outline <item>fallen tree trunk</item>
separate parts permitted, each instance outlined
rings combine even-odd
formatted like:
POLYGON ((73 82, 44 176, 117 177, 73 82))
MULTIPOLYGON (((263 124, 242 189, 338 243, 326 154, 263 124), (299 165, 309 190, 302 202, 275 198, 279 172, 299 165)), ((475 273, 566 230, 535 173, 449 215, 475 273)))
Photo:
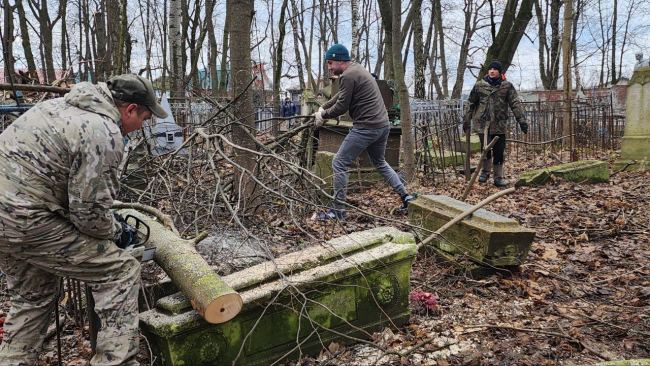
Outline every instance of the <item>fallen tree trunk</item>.
POLYGON ((150 236, 148 242, 144 245, 148 248, 152 246, 156 247, 154 260, 165 272, 179 289, 190 301, 192 305, 205 320, 214 324, 226 322, 238 314, 242 307, 243 303, 239 294, 225 283, 221 279, 210 267, 196 250, 194 241, 182 239, 158 222, 138 211, 126 209, 117 211, 125 217, 129 214, 142 219, 150 228, 150 236))

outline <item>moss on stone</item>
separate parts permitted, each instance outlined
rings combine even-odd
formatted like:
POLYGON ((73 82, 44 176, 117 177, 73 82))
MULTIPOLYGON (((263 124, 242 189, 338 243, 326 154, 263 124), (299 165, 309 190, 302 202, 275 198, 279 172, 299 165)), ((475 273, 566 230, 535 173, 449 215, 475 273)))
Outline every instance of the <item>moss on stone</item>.
MULTIPOLYGON (((315 354, 326 344, 343 340, 342 333, 358 338, 390 325, 400 326, 409 319, 408 296, 410 292, 410 270, 417 251, 413 235, 390 228, 377 228, 366 232, 356 233, 328 242, 327 248, 314 248, 320 258, 334 258, 314 268, 294 270, 283 278, 268 282, 261 281, 258 285, 241 292, 244 306, 238 316, 228 322, 220 324, 208 324, 194 311, 173 315, 154 310, 143 313, 141 319, 143 331, 150 341, 155 354, 167 365, 231 364, 237 356, 239 365, 264 365, 295 352, 296 341, 300 341, 303 354, 315 354), (341 251, 353 253, 341 256, 341 251)), ((275 260, 280 264, 285 260, 284 256, 275 260)))
POLYGON ((605 162, 594 160, 583 160, 549 167, 537 170, 522 173, 515 185, 516 187, 523 186, 540 186, 552 181, 552 176, 576 183, 605 183, 609 181, 609 165, 605 162))

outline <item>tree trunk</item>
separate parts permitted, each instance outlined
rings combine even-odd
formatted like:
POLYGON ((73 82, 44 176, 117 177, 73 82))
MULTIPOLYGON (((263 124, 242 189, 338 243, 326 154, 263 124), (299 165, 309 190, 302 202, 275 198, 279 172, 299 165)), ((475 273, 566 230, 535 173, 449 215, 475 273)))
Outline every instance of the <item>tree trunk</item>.
POLYGON ((217 51, 218 47, 217 44, 214 30, 214 26, 212 16, 206 18, 206 27, 209 31, 208 30, 209 51, 210 49, 209 60, 209 79, 207 72, 205 76, 209 83, 207 83, 207 87, 210 88, 210 96, 216 99, 218 95, 218 91, 217 82, 218 78, 217 73, 217 57, 218 53, 217 51))
POLYGON ((392 35, 392 42, 393 48, 392 50, 395 79, 396 84, 399 95, 400 115, 401 122, 403 149, 403 156, 405 177, 407 182, 413 182, 415 175, 415 161, 414 140, 412 132, 411 117, 408 90, 404 80, 404 67, 401 61, 401 32, 400 28, 401 22, 401 2, 397 0, 392 0, 392 17, 391 21, 393 26, 392 35))
POLYGON ((304 9, 298 9, 297 4, 295 0, 291 0, 292 8, 294 15, 291 22, 296 21, 297 27, 297 32, 294 28, 294 40, 297 35, 300 44, 302 48, 305 59, 305 68, 307 72, 307 81, 311 89, 315 91, 318 88, 313 76, 311 65, 311 41, 313 34, 313 24, 307 29, 311 29, 311 33, 307 38, 305 35, 303 30, 305 29, 303 16, 305 13, 304 9), (310 40, 309 48, 306 43, 306 39, 310 40))
POLYGON ((433 0, 434 2, 436 31, 438 32, 439 52, 438 54, 440 59, 441 74, 441 78, 442 90, 443 94, 441 99, 449 97, 448 82, 448 71, 446 65, 446 54, 445 49, 444 30, 442 21, 442 17, 441 0, 433 0))
POLYGON ((150 227, 150 237, 145 247, 156 247, 154 261, 159 265, 190 302, 195 310, 208 322, 214 324, 222 323, 231 319, 239 313, 243 305, 243 301, 238 293, 225 283, 221 279, 195 249, 195 243, 189 240, 185 240, 179 237, 156 220, 148 217, 138 211, 130 209, 118 210, 124 216, 131 214, 143 220, 150 227))
POLYGON ((508 0, 497 36, 494 43, 488 49, 484 63, 479 73, 479 78, 486 74, 489 63, 494 60, 499 60, 503 66, 503 73, 505 73, 511 64, 514 55, 520 41, 532 16, 533 0, 522 0, 518 14, 516 11, 519 0, 508 0))
POLYGON ((128 36, 127 21, 127 0, 121 0, 120 25, 119 40, 117 59, 116 75, 123 74, 126 68, 125 65, 125 47, 127 40, 128 36))
POLYGON ((351 18, 352 26, 352 36, 351 34, 352 39, 351 50, 350 49, 351 55, 351 60, 359 62, 359 28, 358 24, 359 20, 359 0, 351 0, 351 12, 352 20, 351 18))
POLYGON ((4 23, 2 31, 2 49, 3 51, 2 58, 5 63, 1 66, 4 68, 4 74, 6 82, 17 82, 15 67, 15 59, 13 55, 14 29, 13 14, 12 6, 9 4, 9 0, 3 0, 3 7, 4 23))
POLYGON ((290 17, 293 30, 294 50, 297 70, 298 74, 299 84, 300 89, 305 89, 306 86, 303 67, 300 50, 300 35, 299 37, 300 28, 298 24, 298 11, 297 6, 295 0, 291 0, 292 10, 290 17))
POLYGON ((106 14, 107 46, 107 61, 110 65, 110 73, 106 76, 109 78, 122 72, 116 68, 118 56, 120 52, 119 43, 120 38, 121 0, 106 0, 106 14))
POLYGON ((561 8, 563 4, 563 0, 551 0, 550 7, 550 14, 549 18, 545 20, 543 11, 539 0, 535 0, 535 11, 538 23, 539 41, 539 47, 538 51, 540 76, 544 90, 556 90, 559 77, 560 55, 559 16, 561 8), (546 31, 546 22, 550 23, 551 29, 550 46, 546 31), (546 57, 547 53, 550 53, 547 59, 546 57))
POLYGON ((425 86, 426 82, 425 77, 426 61, 424 45, 424 34, 421 15, 419 11, 415 13, 413 24, 414 36, 413 48, 414 46, 414 97, 418 99, 424 99, 426 93, 425 86))
MULTIPOLYGON (((564 101, 565 104, 563 118, 563 135, 567 136, 572 134, 571 127, 571 113, 572 83, 571 60, 571 38, 573 14, 573 0, 565 0, 565 10, 563 22, 562 47, 563 69, 563 79, 564 101)), ((568 139, 570 146, 573 146, 573 137, 568 139)))
POLYGON ((171 60, 170 87, 171 97, 175 99, 175 102, 181 102, 185 95, 183 86, 184 72, 182 68, 182 58, 181 29, 181 0, 170 0, 169 23, 169 40, 171 60))
MULTIPOLYGON (((273 87, 273 99, 279 103, 282 103, 282 98, 280 94, 280 81, 282 75, 283 61, 284 43, 286 32, 286 20, 285 16, 288 8, 288 0, 283 0, 280 11, 280 16, 278 25, 279 27, 279 34, 277 42, 275 42, 276 46, 274 50, 274 64, 273 87)), ((279 124, 274 122, 272 130, 272 135, 277 136, 279 132, 279 124)))
MULTIPOLYGON (((214 29, 207 26, 207 19, 212 19, 215 4, 214 0, 206 0, 205 5, 205 25, 200 30, 198 37, 192 40, 193 44, 191 54, 190 71, 188 75, 188 80, 192 80, 196 92, 199 92, 201 88, 201 84, 197 78, 198 72, 198 64, 205 38, 208 31, 214 34, 214 29)), ((199 16, 202 12, 198 8, 194 10, 196 15, 195 21, 197 28, 199 23, 199 16)))
MULTIPOLYGON (((254 9, 254 0, 231 0, 231 25, 230 29, 231 39, 231 45, 237 45, 231 48, 231 56, 232 92, 234 96, 239 98, 235 103, 233 109, 237 122, 234 126, 233 135, 233 142, 242 147, 252 150, 256 150, 256 144, 252 141, 247 132, 255 128, 252 92, 249 86, 252 74, 251 63, 251 26, 254 9)), ((235 183, 236 187, 235 192, 239 192, 239 198, 242 203, 244 211, 252 207, 256 199, 254 195, 255 189, 254 181, 250 178, 250 174, 255 174, 256 160, 253 154, 240 150, 236 150, 234 160, 237 165, 235 183)))
POLYGON ((19 20, 19 25, 21 33, 22 43, 25 59, 27 63, 30 78, 34 80, 37 83, 39 83, 39 76, 37 72, 37 68, 35 64, 34 57, 31 46, 30 39, 27 21, 25 12, 22 0, 16 0, 15 6, 18 12, 19 20))
MULTIPOLYGON (((393 47, 393 32, 391 12, 392 10, 392 0, 378 0, 378 4, 381 16, 385 34, 384 45, 385 45, 384 49, 385 51, 383 56, 384 64, 384 80, 395 79, 395 70, 393 65, 394 57, 392 56, 394 48, 393 47)), ((401 55, 399 60, 401 64, 401 55)), ((399 25, 397 29, 399 30, 399 25)), ((401 16, 401 9, 400 14, 401 16)))
POLYGON ((616 60, 617 28, 617 20, 618 14, 617 10, 618 0, 612 0, 613 2, 612 6, 613 6, 612 24, 611 47, 612 51, 611 58, 611 85, 615 85, 618 81, 616 66, 616 60))
POLYGON ((224 27, 223 31, 222 46, 222 52, 220 66, 219 91, 223 96, 225 100, 228 94, 227 92, 230 75, 228 71, 228 62, 229 46, 230 38, 231 10, 232 5, 230 0, 226 0, 226 18, 224 27))
MULTIPOLYGON (((95 34, 97 41, 96 55, 99 60, 96 65, 97 81, 104 81, 108 79, 111 71, 107 53, 107 41, 104 17, 105 12, 102 10, 94 13, 95 34)), ((106 2, 102 0, 101 4, 104 4, 104 8, 106 2)))
MULTIPOLYGON (((59 5, 59 14, 63 20, 61 23, 61 41, 60 45, 61 49, 60 48, 61 54, 61 70, 64 75, 68 74, 66 72, 68 68, 67 65, 66 46, 69 42, 67 39, 68 36, 67 31, 67 23, 66 19, 67 7, 67 0, 60 0, 59 5)), ((81 45, 78 46, 81 47, 81 45)))
POLYGON ((467 65, 467 60, 470 48, 472 38, 477 28, 479 19, 478 15, 485 2, 477 4, 472 0, 465 0, 464 15, 465 19, 463 37, 461 42, 456 77, 456 81, 453 88, 451 96, 452 99, 458 99, 461 97, 462 89, 464 82, 464 76, 467 65))

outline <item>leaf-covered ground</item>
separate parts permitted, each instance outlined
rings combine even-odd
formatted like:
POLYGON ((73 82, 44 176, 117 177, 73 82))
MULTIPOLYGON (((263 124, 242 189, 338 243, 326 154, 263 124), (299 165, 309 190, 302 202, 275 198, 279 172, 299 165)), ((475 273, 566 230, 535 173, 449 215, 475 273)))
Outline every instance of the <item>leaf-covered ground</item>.
MULTIPOLYGON (((650 358, 650 189, 650 174, 635 172, 616 172, 608 184, 579 184, 558 180, 546 186, 537 188, 523 187, 489 205, 487 209, 518 221, 522 225, 535 230, 536 236, 527 260, 517 272, 496 274, 477 278, 425 252, 420 253, 412 271, 412 291, 437 294, 437 307, 432 311, 421 305, 412 304, 413 315, 410 324, 402 330, 391 329, 376 338, 380 346, 396 353, 387 353, 368 346, 342 348, 335 344, 336 353, 324 352, 319 359, 331 364, 362 365, 541 365, 592 364, 599 361, 650 358)), ((464 190, 464 179, 452 179, 419 187, 420 194, 443 194, 458 198, 464 190)), ((524 160, 514 163, 508 174, 512 182, 520 171, 558 163, 539 158, 535 161, 524 160)), ((499 190, 493 186, 477 184, 466 201, 476 203, 499 190)), ((384 189, 385 195, 381 198, 374 192, 358 195, 357 203, 368 203, 367 209, 374 209, 377 199, 393 200, 391 193, 384 189)))
MULTIPOLYGON (((298 361, 305 365, 547 365, 592 364, 598 361, 643 358, 650 358, 650 175, 637 172, 616 172, 607 184, 588 185, 556 180, 547 186, 536 188, 523 187, 489 205, 486 209, 516 220, 522 225, 535 230, 536 236, 527 261, 515 272, 495 274, 480 278, 458 271, 456 267, 425 251, 418 256, 412 272, 412 291, 436 294, 437 304, 428 308, 413 303, 411 323, 401 329, 388 329, 372 339, 388 354, 375 347, 333 344, 319 356, 298 361)), ((400 201, 386 186, 379 184, 375 187, 350 193, 348 201, 365 212, 350 211, 349 219, 340 225, 316 222, 307 218, 286 218, 269 216, 267 232, 271 232, 277 245, 272 251, 277 255, 309 245, 318 239, 326 239, 380 225, 393 225, 409 231, 407 216, 394 212, 400 201)), ((88 336, 82 337, 72 321, 68 319, 63 335, 64 365, 83 365, 89 357, 88 336)), ((448 175, 444 178, 420 177, 421 185, 412 188, 419 194, 443 194, 456 198, 462 195, 466 183, 461 176, 448 175)), ((521 171, 557 164, 553 157, 543 156, 508 162, 506 174, 511 183, 521 171)), ((495 187, 477 183, 466 201, 476 203, 499 190, 495 187)), ((48 341, 40 359, 43 365, 54 364, 56 360, 55 337, 48 341)), ((4 291, 0 297, 0 319, 8 310, 8 300, 4 291)), ((149 352, 144 340, 140 357, 143 365, 149 364, 149 352)))

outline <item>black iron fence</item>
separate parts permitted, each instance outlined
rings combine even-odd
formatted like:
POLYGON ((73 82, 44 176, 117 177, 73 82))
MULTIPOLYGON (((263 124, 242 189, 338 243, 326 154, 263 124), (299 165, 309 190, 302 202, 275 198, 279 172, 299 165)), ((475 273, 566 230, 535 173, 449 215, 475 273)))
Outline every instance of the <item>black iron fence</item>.
MULTIPOLYGON (((552 101, 523 102, 529 129, 528 134, 523 134, 512 115, 508 125, 507 132, 506 159, 526 158, 531 154, 554 154, 560 161, 571 161, 595 158, 618 149, 625 130, 625 116, 615 113, 611 96, 597 98, 573 100, 568 103, 562 100, 552 101)), ((451 169, 458 170, 462 169, 467 149, 466 138, 462 133, 463 101, 457 100, 443 101, 412 101, 411 106, 417 156, 417 165, 419 170, 426 174, 434 172, 443 173, 451 169)), ((478 136, 471 136, 470 146, 477 144, 478 136)))

